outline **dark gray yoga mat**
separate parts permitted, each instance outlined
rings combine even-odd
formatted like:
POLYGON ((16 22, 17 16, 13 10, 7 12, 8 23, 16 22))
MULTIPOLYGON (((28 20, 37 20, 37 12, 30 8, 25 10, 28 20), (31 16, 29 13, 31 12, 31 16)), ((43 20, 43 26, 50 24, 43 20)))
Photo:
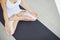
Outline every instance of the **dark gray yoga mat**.
POLYGON ((47 27, 40 22, 41 21, 36 20, 35 22, 27 21, 28 22, 24 21, 19 21, 17 28, 13 36, 18 40, 60 40, 60 39, 47 28, 45 28, 47 27))

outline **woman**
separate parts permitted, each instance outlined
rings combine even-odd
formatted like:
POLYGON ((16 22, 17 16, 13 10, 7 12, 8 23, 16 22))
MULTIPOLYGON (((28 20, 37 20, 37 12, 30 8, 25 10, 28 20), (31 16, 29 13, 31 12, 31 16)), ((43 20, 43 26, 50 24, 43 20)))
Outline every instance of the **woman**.
POLYGON ((37 13, 31 10, 27 4, 26 4, 25 0, 3 0, 5 1, 1 0, 1 4, 3 9, 3 14, 5 22, 5 25, 6 31, 9 35, 13 35, 16 29, 17 25, 20 20, 27 21, 35 21, 38 17, 37 13), (22 7, 26 9, 24 10, 20 9, 19 6, 19 5, 24 6, 22 7))
MULTIPOLYGON (((35 14, 36 13, 31 11, 31 9, 28 7, 26 5, 22 7, 25 7, 26 10, 28 10, 31 14, 33 14, 33 17, 24 10, 23 11, 20 11, 21 14, 18 15, 18 13, 17 14, 15 14, 9 18, 8 15, 7 15, 9 12, 7 13, 6 9, 9 11, 8 9, 10 8, 6 7, 6 4, 5 3, 6 0, 3 1, 2 0, 0 0, 1 2, 0 8, 1 8, 0 10, 1 10, 0 12, 0 17, 3 17, 3 16, 1 16, 2 14, 1 14, 2 8, 3 8, 3 15, 4 15, 5 23, 6 24, 5 26, 7 27, 5 27, 7 32, 9 35, 13 35, 16 38, 16 40, 60 40, 57 36, 50 31, 49 29, 46 28, 47 27, 40 22, 40 21, 36 20, 37 19, 37 15, 35 14), (13 23, 11 21, 14 21, 13 25, 15 23, 16 25, 14 26, 14 28, 11 30, 11 23, 13 23), (13 31, 13 32, 11 32, 13 29, 15 30, 15 32, 13 31), (2 5, 2 8, 1 8, 1 5, 2 5), (23 20, 22 22, 21 20, 23 20), (20 22, 18 23, 18 21, 20 22), (32 21, 34 21, 33 23, 32 21), (17 23, 19 24, 17 25, 17 23), (16 25, 18 26, 16 27, 16 25), (10 22, 10 25, 9 22, 10 22), (26 16, 28 16, 26 17, 26 16), (32 17, 30 18, 30 17, 32 17), (9 19, 11 19, 9 20, 9 19), (29 21, 31 21, 29 22, 29 21), (27 7, 27 8, 26 7, 27 7), (7 9, 8 8, 8 9, 7 9), (30 11, 29 11, 30 10, 30 11), (25 14, 24 13, 25 13, 25 14), (23 14, 24 14, 24 15, 23 14), (28 15, 27 15, 28 14, 28 15), (21 15, 21 16, 20 16, 21 15), (22 18, 21 18, 22 17, 22 18), (36 17, 36 18, 35 18, 36 17), (23 18, 23 19, 22 19, 23 18), (36 20, 36 21, 35 20, 36 20), (16 28, 15 27, 16 27, 16 28)), ((6 3, 8 3, 9 4, 10 2, 8 3, 7 1, 6 3)), ((25 4, 23 1, 22 2, 25 4)), ((11 6, 11 4, 9 6, 11 6)), ((3 18, 1 20, 3 20, 3 18)), ((4 21, 1 21, 4 22, 4 21)), ((11 3, 13 3, 11 2, 11 3)), ((12 10, 14 10, 12 9, 12 10)), ((10 10, 10 11, 12 11, 10 10)), ((13 4, 12 4, 13 5, 13 4)), ((17 11, 17 10, 16 10, 17 11)), ((11 12, 10 12, 11 13, 11 12)), ((10 16, 10 15, 9 15, 10 16)), ((13 27, 13 26, 12 26, 13 27)))

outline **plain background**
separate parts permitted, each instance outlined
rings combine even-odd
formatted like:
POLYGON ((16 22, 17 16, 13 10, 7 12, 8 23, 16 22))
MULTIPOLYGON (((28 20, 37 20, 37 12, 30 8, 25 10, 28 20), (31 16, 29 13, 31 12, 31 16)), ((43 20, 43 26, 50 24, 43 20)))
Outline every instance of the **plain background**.
MULTIPOLYGON (((60 18, 59 13, 56 6, 55 1, 56 0, 26 0, 26 1, 30 8, 38 13, 40 17, 39 18, 40 21, 45 25, 47 25, 45 26, 49 29, 60 38, 60 18)), ((11 36, 8 36, 6 33, 4 28, 2 24, 0 22, 0 27, 1 25, 0 30, 0 39, 2 40, 6 40, 4 39, 8 40, 6 39, 11 40, 15 39, 11 36), (1 32, 1 30, 2 30, 2 31, 1 32)))

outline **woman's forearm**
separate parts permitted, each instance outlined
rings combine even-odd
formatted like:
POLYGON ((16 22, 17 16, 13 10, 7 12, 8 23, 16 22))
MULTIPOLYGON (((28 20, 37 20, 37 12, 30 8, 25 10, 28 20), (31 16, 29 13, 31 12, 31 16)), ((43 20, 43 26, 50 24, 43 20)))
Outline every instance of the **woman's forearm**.
POLYGON ((6 16, 6 12, 2 15, 4 15, 5 25, 6 33, 7 31, 8 35, 11 35, 11 29, 9 25, 9 20, 7 14, 6 16))
POLYGON ((9 22, 8 15, 7 17, 6 12, 3 13, 5 23, 8 23, 9 22))

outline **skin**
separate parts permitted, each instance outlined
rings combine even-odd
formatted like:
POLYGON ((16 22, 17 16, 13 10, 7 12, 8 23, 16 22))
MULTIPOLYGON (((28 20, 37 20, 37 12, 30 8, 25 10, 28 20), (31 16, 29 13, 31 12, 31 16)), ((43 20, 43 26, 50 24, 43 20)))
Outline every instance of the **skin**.
MULTIPOLYGON (((5 23, 6 25, 5 26, 6 26, 5 28, 6 28, 7 33, 10 35, 13 35, 15 33, 11 34, 11 31, 8 23, 9 23, 9 20, 14 20, 13 27, 14 27, 14 31, 16 29, 17 25, 20 20, 24 20, 24 21, 36 21, 34 20, 30 17, 29 16, 24 16, 23 14, 27 11, 29 11, 32 15, 38 18, 38 14, 36 12, 32 11, 32 9, 31 8, 30 9, 26 2, 25 2, 25 0, 22 0, 20 5, 23 6, 26 10, 22 10, 20 13, 17 14, 15 14, 13 16, 8 19, 7 11, 6 11, 6 2, 7 0, 5 0, 3 1, 3 0, 1 0, 1 4, 3 9, 3 15, 5 20, 5 23), (22 15, 22 16, 21 16, 22 15)), ((17 0, 10 0, 11 3, 15 3, 17 0)))

